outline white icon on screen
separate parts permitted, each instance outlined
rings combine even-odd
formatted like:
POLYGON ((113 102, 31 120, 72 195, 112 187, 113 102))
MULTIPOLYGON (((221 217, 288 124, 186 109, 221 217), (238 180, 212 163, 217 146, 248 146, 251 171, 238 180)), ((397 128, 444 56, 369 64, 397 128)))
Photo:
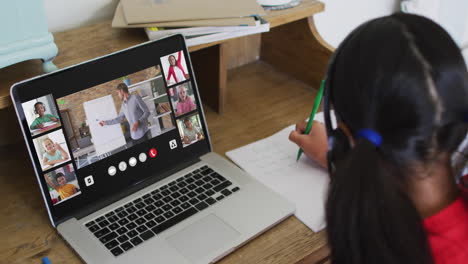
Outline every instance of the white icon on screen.
POLYGON ((115 166, 110 166, 108 169, 108 173, 110 176, 114 176, 116 174, 117 170, 115 166))
POLYGON ((177 148, 177 143, 175 139, 174 139, 170 141, 169 144, 171 150, 177 148))
POLYGON ((140 162, 145 162, 147 158, 147 155, 144 153, 140 153, 139 158, 140 162))
POLYGON ((123 161, 121 162, 120 162, 118 166, 120 171, 125 171, 127 168, 127 164, 123 161))
POLYGON ((129 164, 132 168, 133 167, 137 164, 137 161, 135 157, 131 157, 129 160, 129 164))
POLYGON ((90 176, 85 177, 84 182, 85 180, 85 185, 88 187, 94 184, 94 180, 92 175, 88 175, 90 176))

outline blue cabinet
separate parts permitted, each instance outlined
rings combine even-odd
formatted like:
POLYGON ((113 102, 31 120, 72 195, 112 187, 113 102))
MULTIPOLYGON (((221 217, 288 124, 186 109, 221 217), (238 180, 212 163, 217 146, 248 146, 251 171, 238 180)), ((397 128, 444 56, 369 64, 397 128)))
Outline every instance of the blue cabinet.
POLYGON ((0 69, 22 61, 33 59, 41 59, 43 62, 43 68, 44 72, 49 72, 58 69, 52 62, 58 52, 58 49, 54 42, 53 35, 48 31, 45 14, 44 4, 43 0, 0 0, 0 69))

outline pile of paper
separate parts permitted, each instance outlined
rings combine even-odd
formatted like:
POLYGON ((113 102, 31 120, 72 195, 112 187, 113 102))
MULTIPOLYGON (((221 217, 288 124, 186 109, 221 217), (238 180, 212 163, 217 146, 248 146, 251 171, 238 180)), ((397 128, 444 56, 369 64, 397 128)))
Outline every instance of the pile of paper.
POLYGON ((147 34, 149 39, 156 39, 173 34, 181 33, 186 37, 188 46, 198 45, 215 41, 269 31, 269 24, 260 18, 265 13, 262 7, 254 0, 199 0, 195 1, 191 0, 121 0, 117 7, 112 24, 113 27, 122 28, 144 28, 147 34))

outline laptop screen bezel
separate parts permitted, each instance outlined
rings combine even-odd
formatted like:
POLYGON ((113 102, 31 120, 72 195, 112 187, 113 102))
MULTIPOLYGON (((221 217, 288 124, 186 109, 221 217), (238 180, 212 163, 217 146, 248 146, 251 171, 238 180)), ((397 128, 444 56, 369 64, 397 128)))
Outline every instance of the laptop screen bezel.
MULTIPOLYGON (((168 176, 167 171, 173 171, 178 166, 173 164, 184 164, 197 159, 204 154, 212 151, 211 143, 195 76, 189 54, 183 36, 179 34, 156 41, 151 41, 69 67, 47 74, 23 81, 12 86, 11 91, 12 100, 15 108, 27 147, 51 222, 54 226, 65 220, 81 214, 82 211, 88 211, 93 204, 100 203, 108 204, 115 201, 119 195, 129 189, 138 190, 147 186, 149 182, 153 182, 161 180, 168 176), (161 65, 160 58, 176 52, 182 50, 184 54, 194 93, 205 139, 180 150, 180 160, 163 169, 154 168, 148 171, 148 175, 131 180, 124 187, 120 187, 103 196, 97 197, 89 197, 84 193, 79 196, 68 201, 68 210, 65 206, 60 209, 52 204, 43 175, 44 174, 37 156, 22 106, 22 103, 45 95, 52 94, 55 100, 63 96, 75 93, 123 76, 155 66, 161 65), (72 83, 70 87, 63 84, 72 83)), ((116 154, 121 156, 131 151, 139 145, 116 154)), ((157 142, 157 137, 150 140, 152 142, 157 142)), ((82 175, 79 180, 84 185, 82 175)), ((115 155, 106 159, 112 160, 115 155)))

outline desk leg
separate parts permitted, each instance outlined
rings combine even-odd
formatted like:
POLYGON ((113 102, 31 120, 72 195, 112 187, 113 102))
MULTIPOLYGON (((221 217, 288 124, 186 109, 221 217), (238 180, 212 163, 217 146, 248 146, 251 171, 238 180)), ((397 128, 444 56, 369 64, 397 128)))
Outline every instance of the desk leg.
POLYGON ((260 57, 264 61, 272 65, 281 71, 286 73, 298 79, 315 88, 319 87, 320 82, 324 76, 329 58, 334 49, 322 39, 316 29, 314 22, 313 17, 309 17, 273 28, 268 32, 262 34, 261 53, 260 57))
POLYGON ((194 69, 201 98, 204 103, 220 114, 223 114, 226 95, 227 73, 225 58, 225 44, 224 43, 196 51, 191 53, 191 58, 194 69))

